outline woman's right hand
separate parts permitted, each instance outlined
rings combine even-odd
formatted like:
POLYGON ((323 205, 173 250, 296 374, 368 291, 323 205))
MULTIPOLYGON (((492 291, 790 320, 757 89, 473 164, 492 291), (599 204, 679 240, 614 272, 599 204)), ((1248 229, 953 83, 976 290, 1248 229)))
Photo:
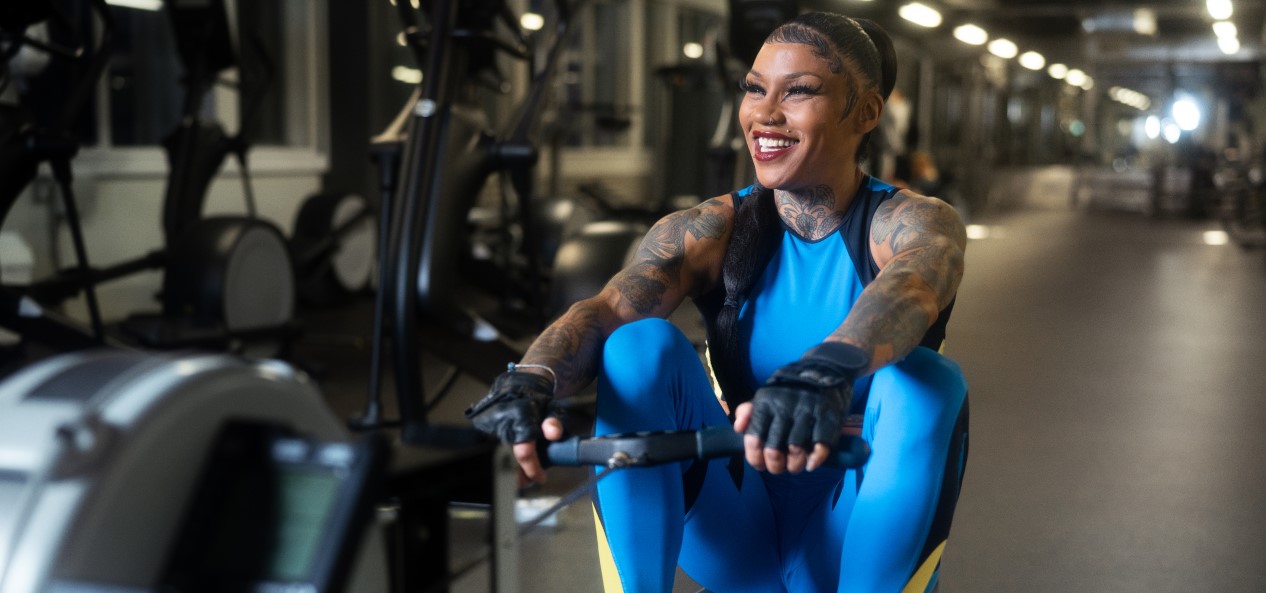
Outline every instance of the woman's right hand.
POLYGON ((552 378, 526 371, 511 370, 500 375, 494 382, 487 396, 467 409, 465 413, 476 429, 496 437, 505 443, 513 445, 513 452, 520 465, 520 487, 530 482, 545 482, 545 473, 536 450, 536 441, 543 435, 550 440, 559 440, 563 434, 563 426, 551 404, 555 385, 552 378))

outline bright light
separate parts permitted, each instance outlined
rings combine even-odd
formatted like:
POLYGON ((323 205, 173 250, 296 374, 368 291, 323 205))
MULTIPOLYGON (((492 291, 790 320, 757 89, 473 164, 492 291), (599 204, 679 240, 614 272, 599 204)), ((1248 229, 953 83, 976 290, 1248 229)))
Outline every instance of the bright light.
POLYGON ((1071 69, 1066 74, 1064 79, 1069 85, 1080 87, 1084 84, 1087 77, 1085 73, 1079 69, 1071 69))
POLYGON ((1159 118, 1154 115, 1146 117, 1144 128, 1145 133, 1149 139, 1155 139, 1159 137, 1161 132, 1161 123, 1159 118))
POLYGON ((1066 76, 1069 70, 1067 66, 1061 63, 1056 63, 1049 66, 1048 73, 1052 78, 1059 79, 1064 79, 1066 76))
POLYGON ((955 38, 965 43, 972 45, 983 45, 988 39, 988 33, 982 28, 973 24, 965 24, 955 28, 953 33, 955 38))
POLYGON ((1132 26, 1135 32, 1141 35, 1155 35, 1157 28, 1156 15, 1154 10, 1147 8, 1139 8, 1134 10, 1132 26))
POLYGON ((162 0, 106 0, 106 4, 122 7, 129 8, 152 11, 157 11, 162 9, 162 0))
POLYGON ((1167 118, 1161 123, 1162 130, 1162 134, 1165 140, 1171 144, 1177 143, 1181 136, 1182 131, 1174 121, 1167 118))
POLYGON ((689 42, 683 45, 683 52, 686 57, 692 59, 697 59, 703 56, 704 50, 703 46, 699 43, 695 42, 689 42))
POLYGON ((1141 111, 1150 108, 1150 100, 1146 95, 1128 88, 1114 86, 1109 89, 1108 96, 1112 99, 1125 105, 1133 107, 1141 111))
POLYGON ((1237 27, 1233 22, 1227 21, 1214 22, 1212 26, 1215 35, 1220 38, 1233 38, 1237 37, 1237 27))
POLYGON ((543 28, 545 23, 543 16, 537 13, 531 12, 525 12, 520 18, 520 24, 523 29, 531 31, 537 31, 543 28))
POLYGON ((1240 43, 1237 38, 1231 37, 1222 37, 1218 38, 1219 49, 1226 55, 1233 55, 1239 51, 1240 47, 1240 43))
POLYGON ((1210 16, 1216 21, 1227 20, 1233 15, 1233 8, 1231 0, 1207 0, 1206 5, 1210 16))
POLYGON ((397 66, 392 69, 392 78, 398 81, 410 84, 417 84, 421 82, 423 78, 421 70, 404 66, 397 66))
POLYGON ((1045 58, 1040 53, 1033 51, 1027 51, 1019 56, 1019 63, 1024 67, 1031 70, 1041 70, 1045 65, 1045 58))
POLYGON ((1227 245, 1229 242, 1229 236, 1225 231, 1217 230, 1203 231, 1203 241, 1206 245, 1217 246, 1227 245))
POLYGON ((1089 91, 1094 87, 1094 80, 1090 76, 1086 76, 1080 87, 1081 89, 1089 91))
POLYGON ((1196 129, 1200 123, 1201 115, 1200 110, 1194 101, 1189 98, 1184 97, 1176 100, 1171 110, 1172 116, 1178 127, 1184 131, 1191 131, 1196 129))
POLYGON ((899 8, 898 12, 901 17, 918 25, 929 28, 933 28, 939 26, 942 21, 942 16, 937 10, 924 4, 917 2, 912 2, 899 8))
POLYGON ((990 236, 990 232, 987 226, 975 224, 966 225, 966 230, 967 238, 975 240, 985 239, 990 236))
POLYGON ((1014 58, 1018 52, 1017 46, 1009 40, 1004 38, 1000 38, 990 41, 987 47, 990 52, 996 56, 1006 59, 1014 58))

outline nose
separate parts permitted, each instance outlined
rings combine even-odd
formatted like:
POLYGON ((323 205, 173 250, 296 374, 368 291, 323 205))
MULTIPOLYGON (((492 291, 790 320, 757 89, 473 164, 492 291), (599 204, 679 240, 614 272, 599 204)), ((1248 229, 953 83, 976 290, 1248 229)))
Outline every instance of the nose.
POLYGON ((770 125, 777 125, 778 119, 781 115, 775 98, 770 94, 766 94, 757 98, 750 95, 747 100, 751 101, 750 106, 751 120, 753 124, 770 125))
POLYGON ((776 108, 776 104, 770 103, 758 107, 754 112, 754 121, 766 125, 777 125, 779 121, 778 119, 781 115, 780 111, 776 108))

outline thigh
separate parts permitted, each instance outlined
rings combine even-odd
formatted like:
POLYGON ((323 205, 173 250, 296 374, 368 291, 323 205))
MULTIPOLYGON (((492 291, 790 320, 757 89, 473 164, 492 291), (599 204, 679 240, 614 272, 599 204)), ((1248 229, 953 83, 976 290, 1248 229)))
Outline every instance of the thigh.
MULTIPOLYGON (((679 564, 691 577, 714 592, 777 592, 782 590, 772 516, 761 478, 739 458, 619 471, 599 482, 596 499, 615 566, 626 590, 653 590, 673 567, 679 564)), ((648 319, 625 325, 611 335, 604 348, 603 367, 599 375, 596 433, 600 435, 652 430, 688 430, 731 424, 715 395, 695 348, 674 326, 661 319, 648 319)))
POLYGON ((946 514, 952 515, 953 505, 942 504, 949 499, 955 501, 965 450, 955 445, 965 441, 966 385, 957 364, 927 348, 917 348, 903 361, 877 372, 871 385, 863 433, 872 448, 872 457, 863 470, 851 509, 839 508, 831 520, 837 535, 842 531, 840 591, 900 591, 913 584, 916 575, 925 580, 932 579, 948 529, 939 534, 933 525, 947 521, 946 514), (947 477, 955 483, 947 485, 947 477))
POLYGON ((760 475, 740 458, 713 460, 707 464, 697 501, 687 513, 679 565, 693 579, 713 593, 749 592, 756 593, 777 593, 785 591, 782 559, 777 546, 777 528, 771 509, 771 504, 760 475))

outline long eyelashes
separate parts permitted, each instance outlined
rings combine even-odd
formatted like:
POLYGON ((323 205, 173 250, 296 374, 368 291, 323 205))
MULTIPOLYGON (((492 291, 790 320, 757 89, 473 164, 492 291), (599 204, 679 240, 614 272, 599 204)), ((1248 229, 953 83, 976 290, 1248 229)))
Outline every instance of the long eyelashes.
MULTIPOLYGON (((786 89, 786 97, 797 95, 811 96, 819 94, 822 89, 818 86, 811 86, 803 84, 795 84, 786 89)), ((757 84, 746 80, 739 81, 739 90, 748 94, 758 94, 762 95, 766 92, 764 88, 757 84)))
POLYGON ((797 84, 787 89, 787 96, 796 95, 817 95, 820 91, 820 87, 810 86, 809 85, 797 84))

